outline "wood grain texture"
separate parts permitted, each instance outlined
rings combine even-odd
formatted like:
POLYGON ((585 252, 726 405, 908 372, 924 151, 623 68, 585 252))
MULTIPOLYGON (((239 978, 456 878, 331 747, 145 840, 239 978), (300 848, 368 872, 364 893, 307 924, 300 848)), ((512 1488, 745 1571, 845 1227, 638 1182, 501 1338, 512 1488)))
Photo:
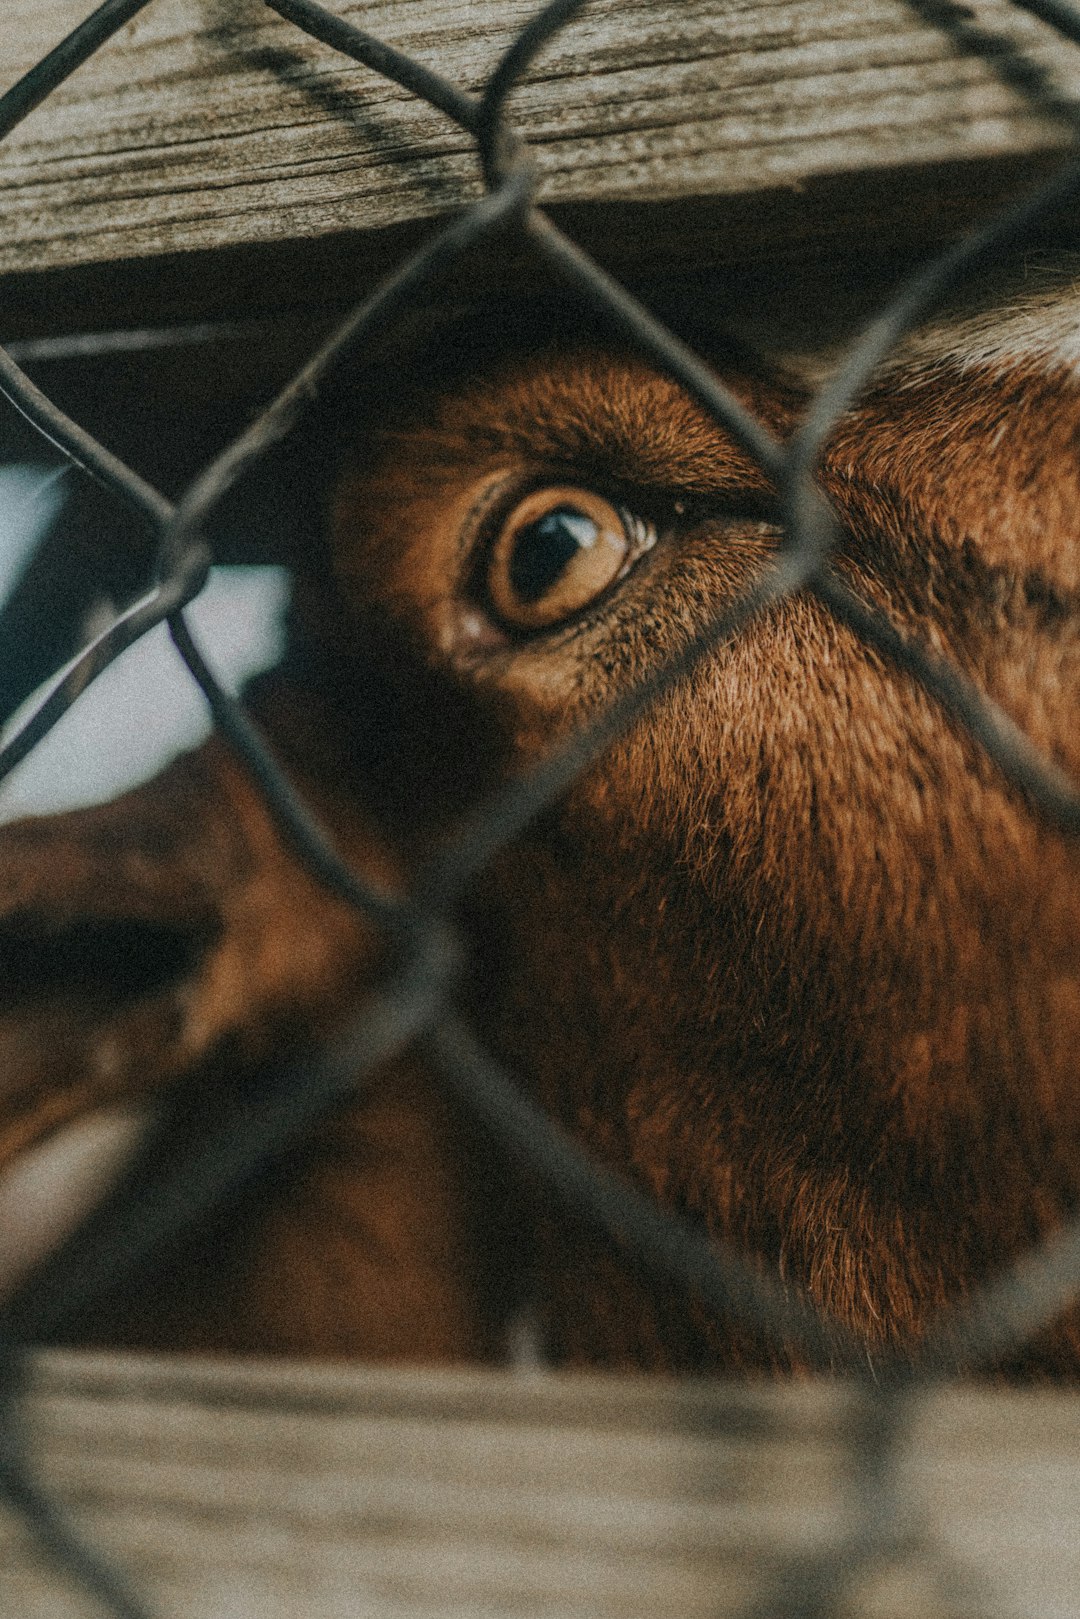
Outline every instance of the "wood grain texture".
MULTIPOLYGON (((82 1529, 129 1567, 165 1619, 269 1619, 368 1616, 374 1619, 570 1619, 707 1619, 739 1614, 796 1555, 827 1553, 851 1530, 860 1495, 847 1443, 857 1408, 849 1389, 822 1384, 703 1385, 517 1373, 423 1372, 53 1354, 38 1360, 29 1404, 30 1432, 41 1477, 66 1500, 82 1529)), ((960 1390, 919 1397, 901 1449, 899 1504, 953 1569, 969 1573, 982 1600, 959 1610, 940 1603, 926 1556, 863 1581, 850 1610, 854 1617, 902 1613, 909 1619, 958 1611, 1062 1619, 1080 1607, 1080 1404, 1054 1394, 960 1390)), ((0 1605, 5 1613, 67 1619, 94 1612, 42 1566, 17 1523, 0 1520, 0 1605)))
MULTIPOLYGON (((1059 110, 1038 111, 1009 83, 1009 47, 1020 46, 1050 78, 1043 102, 1080 96, 1080 52, 1003 0, 977 0, 971 52, 962 51, 902 0, 597 0, 551 43, 512 99, 512 114, 536 150, 544 200, 622 266, 734 260, 803 244, 947 234, 1045 166, 1069 136, 1059 110)), ((446 213, 481 189, 476 160, 465 135, 410 95, 320 45, 252 0, 156 0, 14 131, 0 154, 0 272, 17 275, 256 247, 347 240, 350 258, 382 266, 381 239, 446 213)), ((337 10, 474 91, 532 10, 533 0, 338 0, 337 10)), ((9 0, 0 37, 0 83, 10 83, 87 13, 90 0, 9 0)))

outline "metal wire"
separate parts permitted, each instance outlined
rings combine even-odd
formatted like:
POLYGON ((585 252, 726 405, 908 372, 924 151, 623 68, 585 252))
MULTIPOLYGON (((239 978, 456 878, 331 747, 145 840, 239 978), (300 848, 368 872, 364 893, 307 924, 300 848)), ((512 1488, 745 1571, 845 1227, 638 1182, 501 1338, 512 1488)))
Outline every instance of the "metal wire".
MULTIPOLYGON (((24 1285, 5 1313, 0 1342, 4 1367, 17 1369, 19 1344, 73 1326, 102 1306, 130 1277, 215 1213, 398 1052, 414 1043, 451 1093, 566 1211, 620 1245, 649 1275, 694 1294, 711 1312, 816 1363, 861 1374, 861 1417, 850 1438, 867 1506, 846 1547, 832 1556, 796 1560, 753 1609, 759 1615, 834 1614, 855 1573, 893 1556, 936 1556, 894 1512, 895 1450, 915 1390, 954 1368, 994 1364, 1052 1322, 1080 1289, 1080 1217, 974 1296, 939 1316, 915 1362, 883 1357, 868 1370, 856 1345, 796 1293, 760 1273, 745 1257, 708 1241, 590 1161, 498 1065, 451 1007, 464 950, 447 919, 476 876, 662 694, 769 605, 805 590, 884 658, 909 675, 960 724, 1037 812, 1068 837, 1080 835, 1080 789, 963 675, 902 635, 886 616, 861 602, 829 567, 839 529, 815 479, 827 439, 897 342, 963 281, 1080 193, 1080 158, 1069 158, 1049 181, 921 269, 870 324, 811 402, 792 439, 783 445, 724 387, 705 363, 534 207, 536 180, 529 153, 508 116, 513 90, 544 46, 584 10, 585 0, 552 0, 518 32, 477 97, 311 0, 266 0, 267 7, 318 40, 427 102, 473 136, 487 188, 354 310, 267 408, 194 481, 174 505, 58 408, 0 350, 0 391, 72 464, 86 470, 149 526, 159 542, 154 587, 74 660, 18 734, 0 749, 0 779, 32 749, 103 669, 157 623, 165 622, 223 737, 246 768, 275 823, 314 878, 373 923, 392 950, 384 981, 359 1002, 353 1025, 322 1050, 288 1054, 255 1075, 242 1100, 243 1130, 226 1104, 194 1117, 182 1091, 145 1144, 121 1186, 24 1285), (570 288, 657 368, 675 380, 762 469, 780 496, 786 540, 758 578, 681 653, 529 771, 476 808, 417 870, 403 893, 381 890, 352 871, 297 793, 242 705, 222 688, 191 634, 182 610, 203 588, 210 564, 209 521, 229 492, 293 428, 339 369, 440 289, 472 247, 500 240, 527 241, 555 280, 570 288)), ((81 1541, 52 1500, 32 1481, 17 1429, 17 1376, 5 1373, 0 1404, 0 1495, 19 1510, 57 1566, 115 1615, 143 1619, 148 1611, 126 1581, 81 1541)), ((9 132, 150 0, 108 0, 0 99, 0 137, 9 132)), ((1080 9, 1064 0, 1011 0, 1069 39, 1080 42, 1080 9)), ((941 5, 936 20, 964 46, 966 8, 941 5)), ((1037 92, 1035 80, 1013 72, 1012 81, 1037 92)))
POLYGON ((0 100, 0 138, 5 137, 56 88, 141 10, 148 4, 150 0, 104 0, 103 4, 22 77, 0 100))

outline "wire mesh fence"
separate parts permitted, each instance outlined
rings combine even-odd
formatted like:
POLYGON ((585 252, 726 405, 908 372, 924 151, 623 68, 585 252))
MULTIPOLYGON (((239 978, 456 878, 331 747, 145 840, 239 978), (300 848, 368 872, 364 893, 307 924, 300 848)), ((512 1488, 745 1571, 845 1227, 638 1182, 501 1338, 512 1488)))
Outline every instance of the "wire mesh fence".
MULTIPOLYGON (((99 673, 151 628, 163 622, 228 745, 249 773, 279 831, 316 879, 378 930, 398 963, 329 1046, 267 1068, 242 1136, 227 1119, 209 1120, 132 1178, 125 1196, 50 1259, 20 1294, 5 1323, 0 1491, 23 1514, 48 1554, 117 1616, 148 1612, 125 1578, 80 1541, 55 1503, 36 1487, 18 1422, 22 1346, 55 1334, 174 1235, 225 1202, 254 1166, 300 1139, 364 1078, 406 1047, 416 1047, 444 1087, 578 1220, 620 1246, 651 1277, 694 1294, 708 1311, 796 1348, 806 1364, 846 1370, 859 1379, 864 1412, 851 1443, 866 1509, 849 1542, 825 1558, 799 1560, 753 1610, 760 1615, 833 1614, 860 1573, 885 1559, 918 1555, 919 1547, 890 1510, 890 1471, 912 1391, 944 1372, 994 1365, 1055 1319, 1080 1288, 1080 1220, 1063 1228, 967 1302, 942 1311, 913 1360, 883 1353, 868 1372, 864 1350, 803 1298, 736 1251, 715 1244, 595 1164, 500 1067, 453 1005, 463 953, 452 919, 456 903, 488 865, 654 703, 771 605, 800 592, 813 597, 890 665, 910 675, 976 741, 1037 816, 1069 838, 1080 832, 1080 790, 965 675, 898 631, 888 616, 863 604, 833 565, 839 526, 815 479, 827 440, 874 372, 905 335, 966 281, 1080 194, 1080 158, 1066 159, 1051 179, 914 274, 866 329, 812 400, 794 434, 782 443, 719 381, 710 366, 569 240, 535 204, 536 178, 528 150, 506 117, 507 97, 544 45, 582 10, 586 0, 553 0, 524 27, 476 97, 310 0, 266 0, 272 9, 328 46, 418 95, 475 138, 487 189, 353 311, 276 399, 172 503, 55 406, 2 351, 0 388, 52 445, 137 512, 158 537, 155 588, 93 640, 0 754, 0 776, 23 760, 99 673), (206 583, 211 557, 205 530, 226 496, 294 426, 324 382, 442 286, 471 247, 524 241, 559 285, 571 289, 635 351, 681 387, 761 469, 779 494, 783 540, 757 578, 694 642, 522 776, 495 791, 416 872, 407 894, 392 893, 356 873, 291 785, 241 703, 219 686, 184 616, 206 583)), ((151 0, 107 0, 0 100, 0 135, 6 134, 151 0)), ((1063 0, 1013 0, 1069 39, 1080 43, 1080 12, 1063 0)), ((963 6, 913 4, 968 49, 978 49, 977 29, 963 6)), ((1002 63, 1009 78, 1037 100, 1048 93, 1042 77, 1011 56, 1002 63)))

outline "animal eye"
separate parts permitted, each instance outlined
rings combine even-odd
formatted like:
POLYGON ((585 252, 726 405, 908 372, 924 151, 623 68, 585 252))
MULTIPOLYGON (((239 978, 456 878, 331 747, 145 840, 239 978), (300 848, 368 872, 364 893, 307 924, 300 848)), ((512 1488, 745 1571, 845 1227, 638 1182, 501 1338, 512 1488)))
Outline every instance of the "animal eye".
POLYGON ((574 486, 547 486, 522 498, 504 518, 488 555, 486 590, 494 613, 508 626, 526 630, 542 629, 558 624, 584 609, 626 571, 639 554, 655 541, 655 529, 591 491, 574 486))

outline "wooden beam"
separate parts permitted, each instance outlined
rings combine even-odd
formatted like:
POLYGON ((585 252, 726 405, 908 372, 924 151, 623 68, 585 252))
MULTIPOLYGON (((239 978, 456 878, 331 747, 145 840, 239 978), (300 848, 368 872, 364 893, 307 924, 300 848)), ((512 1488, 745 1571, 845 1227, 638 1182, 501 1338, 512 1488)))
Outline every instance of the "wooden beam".
MULTIPOLYGON (((465 1370, 443 1372, 50 1353, 37 1360, 27 1414, 34 1466, 89 1539, 122 1562, 163 1616, 244 1619, 436 1619, 588 1615, 594 1619, 722 1619, 744 1613, 793 1558, 826 1554, 843 1545, 866 1501, 850 1458, 857 1396, 844 1385, 758 1382, 734 1385, 465 1370)), ((924 1534, 924 1550, 862 1579, 845 1614, 902 1613, 909 1619, 952 1612, 1065 1616, 1080 1605, 1080 1403, 1066 1394, 963 1388, 914 1396, 899 1446, 899 1489, 889 1508, 924 1534), (969 1595, 957 1608, 940 1601, 933 1580, 934 1556, 969 1595)), ((97 1612, 43 1564, 16 1520, 0 1516, 0 1605, 4 1612, 72 1619, 97 1612)))
MULTIPOLYGON (((1004 0, 977 0, 964 51, 903 0, 730 0, 596 0, 551 43, 511 100, 512 115, 537 152, 543 202, 621 271, 736 262, 866 244, 906 245, 951 234, 1051 164, 1068 138, 1067 122, 1050 103, 1080 98, 1080 51, 1004 0), (1020 47, 1046 76, 1041 111, 1008 82, 1020 47)), ((472 142, 437 111, 311 39, 254 0, 155 0, 19 126, 0 151, 0 274, 5 275, 5 331, 92 319, 274 307, 326 293, 352 295, 435 221, 481 190, 472 142)), ((530 0, 335 0, 335 10, 475 91, 536 4, 530 0)), ((10 84, 87 13, 90 0, 8 0, 0 42, 0 84, 10 84)))

